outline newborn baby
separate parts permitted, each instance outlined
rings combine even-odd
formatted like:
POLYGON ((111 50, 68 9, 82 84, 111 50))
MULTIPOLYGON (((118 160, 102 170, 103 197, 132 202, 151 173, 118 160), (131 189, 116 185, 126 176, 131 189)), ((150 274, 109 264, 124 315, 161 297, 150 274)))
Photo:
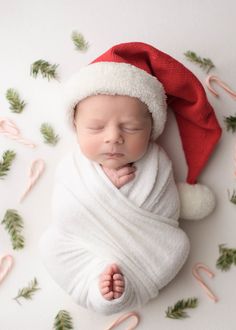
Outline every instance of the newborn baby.
POLYGON ((192 185, 220 136, 220 130, 213 111, 207 100, 202 86, 192 74, 177 61, 149 45, 141 43, 128 43, 115 46, 73 77, 66 86, 68 116, 76 131, 78 145, 60 163, 56 172, 52 208, 53 222, 42 238, 40 244, 43 260, 48 270, 57 283, 69 293, 79 305, 104 314, 111 314, 142 305, 157 296, 160 290, 174 278, 186 261, 189 251, 189 241, 178 222, 179 217, 197 219, 203 218, 214 209, 214 196, 208 188, 198 184, 192 185), (173 107, 179 111, 177 116, 181 131, 181 137, 187 137, 183 144, 189 167, 188 182, 177 188, 173 178, 172 165, 168 157, 161 147, 154 142, 163 130, 166 118, 166 93, 173 107), (197 162, 194 147, 198 152, 197 162), (179 115, 181 107, 184 116, 179 115), (195 144, 199 137, 200 145, 195 144))
MULTIPOLYGON (((152 118, 147 108, 147 106, 137 99, 126 96, 120 96, 100 95, 98 96, 91 96, 81 101, 76 108, 75 121, 78 143, 83 154, 89 159, 96 162, 100 165, 116 187, 120 188, 126 183, 133 179, 135 168, 133 164, 144 156, 150 143, 152 126, 152 118)), ((125 289, 125 285, 123 275, 118 265, 114 263, 107 266, 99 277, 99 285, 100 291, 104 298, 108 300, 119 298, 125 289)), ((176 213, 178 213, 177 204, 176 202, 176 213)), ((153 178, 157 175, 153 172, 153 178)), ((177 191, 175 191, 177 200, 177 191)), ((173 187, 174 182, 172 178, 173 187)))

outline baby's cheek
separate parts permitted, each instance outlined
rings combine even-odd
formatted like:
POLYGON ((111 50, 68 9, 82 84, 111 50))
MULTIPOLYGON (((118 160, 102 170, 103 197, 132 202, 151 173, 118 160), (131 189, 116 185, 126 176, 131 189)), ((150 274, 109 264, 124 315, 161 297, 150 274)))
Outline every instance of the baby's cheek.
POLYGON ((144 139, 139 139, 137 143, 137 141, 131 144, 130 145, 129 147, 130 153, 133 157, 134 158, 137 160, 142 157, 145 153, 147 149, 148 145, 148 141, 147 141, 144 139))
POLYGON ((87 137, 82 137, 84 138, 79 138, 78 140, 81 150, 85 156, 86 156, 90 159, 95 160, 96 158, 96 156, 100 148, 98 139, 94 139, 87 137))

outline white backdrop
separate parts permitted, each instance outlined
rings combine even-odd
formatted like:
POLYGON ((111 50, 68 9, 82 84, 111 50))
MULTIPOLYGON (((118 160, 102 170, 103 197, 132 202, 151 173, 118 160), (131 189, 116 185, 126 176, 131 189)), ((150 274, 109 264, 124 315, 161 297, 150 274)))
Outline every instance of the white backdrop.
MULTIPOLYGON (((178 1, 142 0, 98 1, 86 0, 43 0, 39 1, 21 0, 0 0, 0 116, 14 120, 24 136, 35 142, 38 146, 33 150, 0 135, 0 156, 7 149, 15 150, 17 156, 7 177, 0 181, 0 220, 2 220, 6 210, 10 208, 18 209, 24 220, 25 249, 13 252, 8 234, 0 224, 0 255, 11 253, 14 257, 14 267, 0 287, 0 330, 26 329, 45 330, 52 330, 54 318, 59 310, 64 309, 70 312, 76 330, 104 330, 116 316, 101 316, 77 306, 50 278, 40 260, 38 250, 38 242, 41 235, 50 223, 50 202, 54 170, 58 161, 74 142, 74 138, 64 122, 60 105, 55 100, 55 95, 61 83, 40 78, 35 79, 30 76, 30 65, 40 58, 59 65, 58 71, 61 81, 65 80, 74 72, 118 42, 141 41, 151 44, 182 62, 194 72, 203 83, 207 74, 194 64, 185 59, 183 53, 188 50, 192 50, 202 56, 211 58, 217 67, 213 72, 236 90, 236 44, 234 40, 236 3, 232 0, 224 1, 204 1, 182 0, 178 1), (35 158, 43 158, 46 162, 46 170, 38 183, 22 204, 18 199, 26 186, 30 164, 35 158), (35 276, 38 280, 41 290, 37 292, 31 301, 22 301, 21 307, 12 299, 17 293, 18 289, 27 285, 35 276), (5 97, 7 88, 16 88, 27 103, 25 110, 22 114, 13 114, 5 97), (39 129, 42 122, 50 122, 61 139, 57 146, 51 147, 44 144, 39 129), (91 45, 86 53, 77 52, 70 38, 73 30, 80 31, 91 45)), ((220 95, 218 99, 207 93, 223 129, 222 140, 200 179, 214 190, 218 201, 217 208, 213 214, 201 222, 180 222, 191 240, 191 252, 187 262, 175 280, 162 290, 159 297, 138 311, 141 317, 141 322, 137 329, 144 330, 183 330, 187 329, 222 330, 235 330, 236 310, 235 304, 236 288, 235 284, 236 268, 222 274, 215 266, 218 255, 218 245, 224 243, 229 247, 236 247, 236 225, 235 218, 236 206, 228 201, 227 188, 232 192, 236 186, 233 174, 234 169, 235 137, 231 132, 226 132, 223 121, 224 116, 235 115, 235 101, 218 88, 220 95), (200 261, 205 263, 217 274, 213 280, 203 277, 220 299, 216 304, 210 301, 192 276, 191 271, 194 264, 200 261), (165 310, 179 299, 198 296, 200 306, 188 312, 190 317, 184 320, 172 320, 165 317, 165 310)), ((177 180, 185 179, 186 167, 174 118, 170 112, 168 122, 161 141, 172 158, 177 180)), ((124 325, 118 329, 125 329, 124 325)))

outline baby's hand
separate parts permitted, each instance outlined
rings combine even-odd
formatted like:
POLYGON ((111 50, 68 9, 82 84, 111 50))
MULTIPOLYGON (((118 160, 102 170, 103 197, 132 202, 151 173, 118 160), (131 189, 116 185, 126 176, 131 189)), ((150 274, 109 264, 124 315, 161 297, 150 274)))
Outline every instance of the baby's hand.
POLYGON ((115 170, 116 169, 111 169, 104 167, 103 168, 103 169, 105 173, 111 181, 118 189, 120 188, 127 183, 134 179, 135 175, 136 167, 132 165, 127 165, 115 170))

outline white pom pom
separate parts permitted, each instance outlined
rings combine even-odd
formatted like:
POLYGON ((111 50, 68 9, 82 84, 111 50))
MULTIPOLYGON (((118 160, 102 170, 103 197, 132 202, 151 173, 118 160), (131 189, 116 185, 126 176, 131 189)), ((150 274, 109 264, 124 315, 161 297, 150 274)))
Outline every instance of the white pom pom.
POLYGON ((212 191, 206 186, 199 184, 193 184, 193 185, 186 183, 179 183, 178 186, 181 207, 180 210, 180 218, 188 220, 199 220, 204 218, 210 214, 214 210, 216 202, 215 201, 215 197, 212 191))

